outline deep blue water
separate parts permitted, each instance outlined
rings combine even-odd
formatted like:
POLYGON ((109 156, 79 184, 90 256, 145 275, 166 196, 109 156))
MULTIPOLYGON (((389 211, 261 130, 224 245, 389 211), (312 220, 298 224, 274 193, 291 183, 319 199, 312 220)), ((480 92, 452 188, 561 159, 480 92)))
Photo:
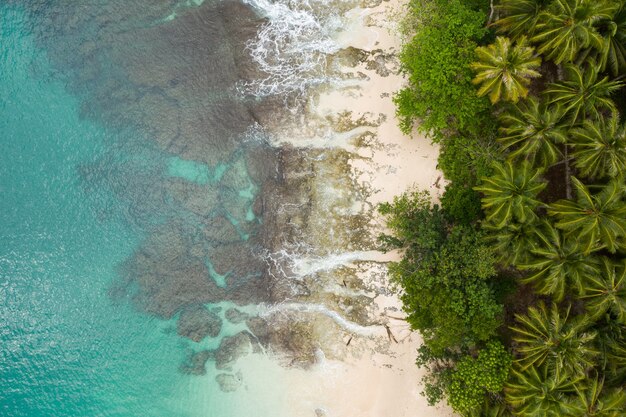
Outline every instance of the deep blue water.
MULTIPOLYGON (((239 252, 250 243, 261 220, 251 209, 260 184, 248 175, 244 152, 230 140, 201 142, 195 139, 202 128, 194 130, 193 117, 212 124, 209 96, 220 93, 196 89, 201 97, 184 103, 185 79, 166 73, 168 62, 156 69, 115 48, 130 45, 112 34, 144 33, 159 21, 137 12, 137 21, 119 19, 125 31, 105 26, 119 21, 98 18, 86 7, 67 10, 43 2, 32 8, 0 4, 0 415, 36 417, 227 416, 235 412, 206 378, 181 372, 180 365, 191 352, 219 343, 215 340, 198 344, 176 334, 176 316, 189 305, 209 305, 228 298, 236 279, 244 286, 261 276, 255 266, 217 265, 216 259, 228 259, 228 247, 239 252), (173 90, 163 94, 179 107, 163 109, 161 95, 150 96, 161 81, 173 90), (221 224, 219 245, 206 236, 207 224, 221 224), (138 70, 131 66, 146 67, 146 79, 133 79, 138 70), (162 139, 176 122, 179 135, 162 139), (131 107, 138 101, 146 113, 133 113, 131 107), (203 105, 200 116, 193 114, 194 104, 203 105), (184 276, 175 275, 185 265, 184 276), (85 12, 84 22, 76 13, 85 12)), ((234 137, 244 131, 247 119, 203 129, 225 137, 230 130, 234 137)), ((161 39, 158 35, 145 35, 143 49, 161 39)), ((161 44, 153 48, 167 54, 161 44)), ((168 22, 162 30, 173 31, 168 22)), ((225 322, 222 335, 229 331, 225 322)))

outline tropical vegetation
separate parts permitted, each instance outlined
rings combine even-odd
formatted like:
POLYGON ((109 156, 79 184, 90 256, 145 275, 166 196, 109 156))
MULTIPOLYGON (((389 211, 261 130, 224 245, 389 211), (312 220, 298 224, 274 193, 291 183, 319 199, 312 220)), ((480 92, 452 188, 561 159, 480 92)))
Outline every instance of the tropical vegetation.
POLYGON ((626 86, 626 0, 412 0, 403 28, 406 41, 399 58, 409 84, 394 97, 401 126, 409 134, 414 126, 440 145, 439 166, 448 182, 438 204, 428 194, 412 190, 379 208, 388 221, 389 232, 380 238, 386 249, 403 248, 403 259, 389 267, 390 276, 402 300, 409 324, 425 336, 416 361, 428 371, 423 381, 424 394, 432 404, 445 400, 461 416, 581 417, 586 416, 622 417, 626 415, 626 129, 626 86))

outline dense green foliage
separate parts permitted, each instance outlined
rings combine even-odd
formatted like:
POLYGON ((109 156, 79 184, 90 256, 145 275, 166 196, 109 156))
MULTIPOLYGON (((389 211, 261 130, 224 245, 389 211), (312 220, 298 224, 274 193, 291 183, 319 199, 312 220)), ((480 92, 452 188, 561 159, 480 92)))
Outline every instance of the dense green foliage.
POLYGON ((485 14, 469 7, 461 0, 432 0, 428 6, 424 5, 425 1, 413 0, 410 4, 410 12, 420 23, 411 40, 404 47, 400 56, 404 72, 408 74, 410 81, 408 86, 397 93, 395 100, 401 128, 407 133, 411 131, 414 120, 420 120, 419 129, 431 135, 435 140, 439 140, 451 131, 469 131, 478 134, 482 119, 490 116, 489 101, 476 95, 476 91, 471 82, 473 74, 469 66, 475 59, 475 48, 489 32, 484 28, 485 14))
POLYGON ((457 362, 455 369, 450 374, 449 394, 448 394, 450 405, 456 410, 468 412, 481 406, 486 394, 497 394, 502 390, 508 376, 512 360, 511 356, 499 341, 494 340, 486 344, 485 348, 479 351, 477 357, 467 355, 457 362))
POLYGON ((626 415, 626 141, 624 85, 626 74, 626 0, 496 0, 493 11, 485 1, 413 0, 407 21, 416 24, 400 58, 410 84, 395 97, 402 128, 408 133, 414 120, 441 145, 439 166, 448 182, 440 206, 431 205, 426 194, 411 192, 380 208, 389 221, 390 235, 382 237, 387 246, 405 248, 403 260, 390 266, 390 275, 399 288, 409 324, 424 335, 424 344, 418 353, 418 364, 428 370, 423 391, 432 404, 444 399, 463 416, 577 417, 582 416, 622 417, 626 415), (483 99, 481 95, 489 95, 493 105, 483 99))
POLYGON ((387 217, 393 236, 383 236, 382 240, 388 244, 387 248, 406 247, 405 257, 399 262, 391 264, 389 270, 392 281, 402 287, 403 293, 401 297, 408 315, 407 321, 422 333, 425 342, 434 353, 439 354, 453 347, 463 348, 472 346, 493 336, 501 321, 502 307, 496 301, 489 281, 496 275, 493 254, 482 240, 482 236, 473 226, 454 226, 443 219, 443 214, 437 206, 431 208, 428 193, 407 193, 395 199, 393 203, 380 205, 380 212, 387 217))

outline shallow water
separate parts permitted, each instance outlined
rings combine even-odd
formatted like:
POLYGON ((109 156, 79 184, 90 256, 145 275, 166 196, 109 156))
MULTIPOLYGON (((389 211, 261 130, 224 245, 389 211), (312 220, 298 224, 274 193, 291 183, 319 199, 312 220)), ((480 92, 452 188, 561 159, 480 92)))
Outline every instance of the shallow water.
MULTIPOLYGON (((301 98, 310 87, 333 81, 326 68, 328 56, 338 50, 330 35, 342 25, 338 15, 354 5, 350 2, 311 2, 189 0, 54 2, 33 0, 0 2, 0 195, 0 414, 10 416, 216 416, 271 415, 283 401, 278 384, 263 389, 247 387, 232 364, 239 352, 272 348, 304 352, 305 361, 312 357, 317 345, 306 340, 306 321, 269 328, 256 314, 314 314, 351 331, 369 333, 321 304, 300 304, 303 283, 292 278, 326 273, 358 257, 360 247, 349 247, 348 255, 330 254, 331 263, 316 262, 328 254, 320 247, 301 251, 307 259, 290 250, 276 251, 282 243, 296 244, 305 228, 309 176, 327 176, 343 190, 351 187, 349 178, 342 178, 345 156, 330 155, 327 168, 318 167, 326 152, 285 150, 270 146, 260 121, 296 117, 284 107, 286 99, 301 98), (275 274, 283 263, 291 265, 291 273, 275 274), (290 299, 283 309, 270 306, 290 299), (252 392, 263 392, 262 405, 252 392)), ((343 241, 337 237, 329 240, 329 250, 338 252, 343 241)))
MULTIPOLYGON (((235 408, 222 398, 217 400, 220 389, 180 370, 189 353, 211 345, 206 339, 202 344, 176 335, 176 322, 169 319, 187 306, 228 299, 227 282, 233 287, 262 273, 250 266, 249 276, 216 268, 209 255, 213 241, 200 235, 204 223, 216 221, 222 225, 221 248, 249 240, 259 222, 250 209, 258 187, 245 171, 244 152, 225 140, 205 146, 217 151, 208 159, 201 159, 207 152, 190 151, 172 152, 151 136, 162 133, 133 122, 175 113, 176 118, 191 106, 211 107, 206 103, 177 103, 167 110, 140 106, 143 113, 124 123, 114 119, 137 104, 129 98, 114 98, 115 91, 145 97, 149 94, 117 73, 123 69, 104 66, 105 53, 115 54, 113 41, 99 38, 84 61, 69 62, 75 47, 92 41, 87 23, 99 18, 93 15, 63 27, 51 25, 73 17, 77 20, 93 11, 78 8, 32 4, 32 8, 15 5, 0 5, 0 129, 2 133, 0 225, 2 237, 0 247, 0 338, 0 414, 7 416, 158 416, 235 415, 235 408), (163 262, 187 268, 167 275, 163 262), (136 276, 160 273, 164 275, 137 280, 136 276), (132 266, 134 276, 125 281, 125 271, 132 266), (125 83, 115 88, 113 78, 118 77, 125 83), (200 159, 184 159, 192 153, 200 159)), ((211 124, 214 134, 223 131, 236 138, 245 129, 249 120, 211 124)), ((239 331, 225 320, 220 336, 239 331)), ((191 137, 179 147, 204 146, 191 137)), ((125 25, 147 25, 127 18, 125 25)))

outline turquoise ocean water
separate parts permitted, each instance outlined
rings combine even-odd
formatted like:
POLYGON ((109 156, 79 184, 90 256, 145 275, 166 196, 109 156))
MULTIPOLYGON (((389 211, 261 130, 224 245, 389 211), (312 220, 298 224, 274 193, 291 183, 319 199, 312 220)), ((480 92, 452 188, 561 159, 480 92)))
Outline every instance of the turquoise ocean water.
MULTIPOLYGON (((169 275, 164 271, 158 281, 128 278, 164 269, 160 262, 176 263, 166 253, 175 253, 183 265, 197 265, 196 271, 187 270, 185 276, 198 276, 195 281, 174 281, 172 293, 185 297, 184 287, 197 296, 198 279, 213 292, 234 287, 234 279, 253 281, 261 272, 250 266, 243 272, 213 265, 215 258, 202 255, 218 249, 200 233, 210 221, 233 230, 222 233, 237 244, 249 242, 260 222, 251 207, 259 186, 247 174, 241 150, 226 146, 222 153, 193 159, 194 145, 166 146, 151 137, 160 133, 143 128, 147 119, 110 100, 117 90, 140 96, 128 84, 117 88, 106 71, 120 71, 120 63, 107 60, 115 56, 113 41, 103 36, 93 43, 91 35, 79 43, 86 48, 107 50, 108 56, 86 51, 102 72, 89 77, 91 62, 71 62, 74 45, 64 37, 95 30, 93 25, 82 24, 71 9, 66 16, 42 1, 31 10, 20 3, 0 4, 0 416, 73 417, 229 416, 238 414, 233 404, 238 394, 222 394, 210 375, 198 376, 181 371, 181 365, 191 353, 217 345, 220 338, 197 343, 176 333, 176 315, 189 305, 211 306, 228 297, 213 294, 176 300, 173 305, 167 304, 169 275), (104 107, 119 107, 129 119, 117 124, 115 116, 102 117, 104 107), (42 36, 52 22, 70 34, 42 36), (153 257, 148 267, 136 260, 138 253, 153 257), (142 247, 156 239, 161 249, 142 247), (52 51, 53 42, 69 50, 52 51), (218 185, 229 176, 229 187, 218 185), (98 93, 106 97, 95 105, 98 93), (169 233, 167 242, 159 233, 169 233)), ((235 326, 223 323, 220 336, 236 332, 235 326)), ((150 25, 132 26, 127 19, 124 33, 150 25)), ((177 88, 186 81, 167 80, 167 85, 177 88)), ((142 89, 159 89, 144 79, 142 89)), ((115 76, 128 81, 131 69, 123 74, 115 76)), ((190 112, 179 100, 181 114, 190 112)), ((88 16, 83 21, 91 22, 98 17, 88 16)))

